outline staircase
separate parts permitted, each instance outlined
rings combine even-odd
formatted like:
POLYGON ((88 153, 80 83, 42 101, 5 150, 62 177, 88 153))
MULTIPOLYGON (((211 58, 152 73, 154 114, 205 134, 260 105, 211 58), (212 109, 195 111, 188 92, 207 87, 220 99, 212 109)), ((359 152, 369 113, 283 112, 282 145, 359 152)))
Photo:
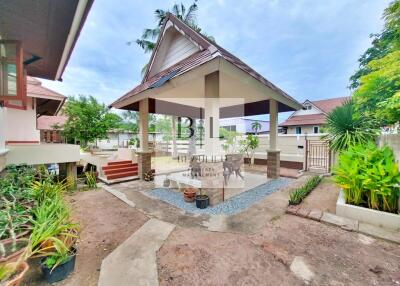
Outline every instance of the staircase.
POLYGON ((138 175, 138 164, 128 160, 124 160, 126 161, 116 161, 108 162, 108 164, 107 165, 102 167, 102 170, 107 181, 117 180, 122 179, 131 179, 131 177, 137 177, 138 175))

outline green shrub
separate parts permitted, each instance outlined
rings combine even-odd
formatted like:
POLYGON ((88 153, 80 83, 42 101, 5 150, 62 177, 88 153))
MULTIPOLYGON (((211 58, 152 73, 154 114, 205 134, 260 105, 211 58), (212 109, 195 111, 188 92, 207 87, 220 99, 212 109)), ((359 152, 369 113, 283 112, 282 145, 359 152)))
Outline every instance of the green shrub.
POLYGON ((86 183, 87 185, 90 189, 94 189, 97 188, 97 178, 96 173, 92 171, 87 171, 89 172, 85 172, 86 179, 86 183))
POLYGON ((393 152, 389 147, 378 148, 372 143, 362 145, 357 145, 341 153, 338 166, 334 170, 335 174, 334 181, 343 189, 345 197, 347 203, 351 204, 389 212, 395 212, 398 210, 397 201, 399 194, 400 175, 393 152))
POLYGON ((321 177, 317 175, 311 178, 301 187, 291 192, 290 195, 289 204, 291 205, 295 205, 300 204, 305 197, 320 183, 321 179, 321 177))

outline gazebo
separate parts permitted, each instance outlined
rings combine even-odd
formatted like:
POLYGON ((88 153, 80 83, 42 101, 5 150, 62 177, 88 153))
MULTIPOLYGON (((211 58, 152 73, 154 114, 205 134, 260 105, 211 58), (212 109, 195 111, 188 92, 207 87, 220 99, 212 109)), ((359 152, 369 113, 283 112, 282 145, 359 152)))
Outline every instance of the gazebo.
POLYGON ((139 175, 142 179, 145 173, 151 170, 151 155, 148 148, 148 114, 153 113, 200 119, 204 120, 205 142, 205 155, 219 155, 221 151, 219 141, 219 118, 270 114, 270 140, 267 163, 267 174, 269 178, 279 178, 280 164, 280 151, 277 145, 278 123, 278 113, 301 109, 302 105, 239 59, 168 12, 144 77, 141 83, 133 89, 114 102, 109 106, 119 109, 139 111, 141 149, 138 153, 138 163, 139 175))

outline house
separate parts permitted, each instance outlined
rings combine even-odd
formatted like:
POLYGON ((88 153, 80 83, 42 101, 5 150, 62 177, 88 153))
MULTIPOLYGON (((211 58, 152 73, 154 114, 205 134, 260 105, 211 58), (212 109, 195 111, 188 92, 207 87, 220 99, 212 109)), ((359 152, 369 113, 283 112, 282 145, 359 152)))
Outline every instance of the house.
POLYGON ((220 127, 225 129, 229 131, 233 131, 244 134, 255 134, 255 132, 253 128, 253 123, 258 122, 260 125, 260 129, 256 132, 259 134, 268 134, 269 132, 269 122, 264 120, 258 120, 247 118, 236 117, 234 118, 226 118, 220 119, 220 127))
POLYGON ((326 115, 330 112, 335 108, 342 105, 346 100, 350 99, 350 97, 341 97, 335 98, 314 101, 306 100, 303 104, 303 109, 293 112, 289 117, 289 118, 279 125, 283 128, 283 133, 288 134, 314 134, 323 133, 323 127, 326 123, 326 115))
POLYGON ((37 127, 37 119, 43 116, 56 116, 65 101, 65 97, 46 88, 34 77, 52 80, 62 80, 62 75, 64 71, 93 2, 93 0, 59 0, 57 1, 24 1, 23 10, 20 1, 1 1, 0 6, 0 17, 1 21, 0 30, 0 172, 7 164, 18 164, 25 163, 30 165, 49 164, 58 164, 66 175, 76 176, 76 164, 80 159, 79 146, 66 144, 48 144, 41 142, 40 131, 37 127))
POLYGON ((167 13, 156 44, 147 67, 142 82, 137 86, 115 101, 109 106, 119 109, 139 111, 140 149, 138 153, 138 174, 141 179, 151 170, 151 154, 148 143, 148 113, 187 117, 192 120, 204 120, 204 158, 222 158, 222 147, 219 138, 220 119, 270 114, 269 129, 269 146, 267 164, 267 176, 271 178, 278 178, 280 171, 280 152, 277 146, 278 124, 278 113, 299 110, 302 105, 251 67, 235 56, 170 13, 167 13))
POLYGON ((66 143, 66 141, 63 137, 61 133, 63 129, 63 127, 62 127, 65 123, 67 119, 67 117, 63 115, 58 115, 54 116, 40 116, 37 120, 37 128, 40 132, 40 142, 49 143, 66 143))

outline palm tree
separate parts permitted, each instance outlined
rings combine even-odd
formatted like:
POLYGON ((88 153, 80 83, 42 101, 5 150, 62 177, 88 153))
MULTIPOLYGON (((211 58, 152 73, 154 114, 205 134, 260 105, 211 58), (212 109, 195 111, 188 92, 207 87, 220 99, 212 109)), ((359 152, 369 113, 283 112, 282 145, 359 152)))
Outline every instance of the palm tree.
MULTIPOLYGON (((197 0, 194 0, 194 3, 187 8, 182 4, 176 4, 172 7, 172 11, 160 9, 155 10, 155 15, 157 23, 156 27, 152 29, 148 28, 143 31, 141 38, 135 41, 146 53, 150 52, 154 49, 156 44, 156 40, 159 35, 160 31, 168 12, 171 13, 198 32, 202 30, 197 26, 196 19, 196 15, 198 8, 197 4, 197 0)), ((133 42, 128 42, 129 45, 133 42)))
MULTIPOLYGON (((201 28, 197 24, 196 16, 198 8, 197 1, 199 0, 194 0, 193 4, 191 4, 188 9, 182 4, 176 4, 172 7, 172 11, 160 9, 156 9, 154 13, 156 18, 157 24, 156 28, 148 28, 143 31, 141 38, 134 41, 137 44, 143 49, 146 54, 153 51, 156 45, 156 41, 160 33, 161 29, 166 17, 168 12, 172 13, 172 14, 198 32, 201 32, 201 28)), ((141 71, 143 77, 147 69, 148 64, 146 64, 141 71)), ((203 33, 209 40, 215 42, 215 39, 211 36, 207 35, 203 33)), ((127 43, 128 45, 132 44, 132 41, 127 43)))
POLYGON ((376 123, 368 119, 361 115, 357 114, 352 100, 346 100, 343 105, 335 108, 326 116, 327 122, 326 130, 328 134, 320 138, 328 141, 332 150, 335 151, 347 150, 351 146, 359 144, 365 144, 371 141, 373 141, 377 134, 376 123))
POLYGON ((252 123, 251 126, 255 133, 255 135, 258 135, 258 132, 261 128, 261 124, 257 121, 256 121, 252 123))

